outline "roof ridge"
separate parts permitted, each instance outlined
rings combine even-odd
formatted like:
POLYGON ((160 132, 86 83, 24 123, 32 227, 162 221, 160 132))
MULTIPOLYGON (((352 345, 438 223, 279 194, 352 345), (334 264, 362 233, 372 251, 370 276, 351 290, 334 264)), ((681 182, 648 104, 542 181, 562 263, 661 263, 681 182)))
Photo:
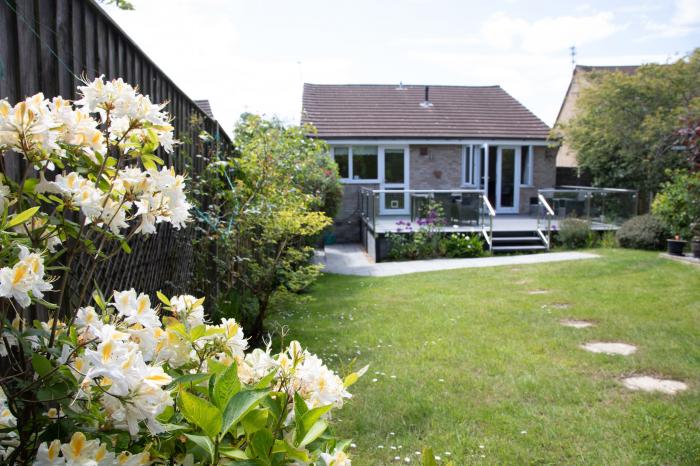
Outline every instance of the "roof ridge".
POLYGON ((396 88, 400 85, 404 87, 423 87, 427 86, 431 87, 450 88, 501 88, 500 84, 486 85, 461 85, 439 84, 423 84, 393 83, 342 83, 337 84, 323 83, 313 83, 303 82, 304 86, 312 86, 323 87, 327 86, 346 87, 391 87, 396 88))

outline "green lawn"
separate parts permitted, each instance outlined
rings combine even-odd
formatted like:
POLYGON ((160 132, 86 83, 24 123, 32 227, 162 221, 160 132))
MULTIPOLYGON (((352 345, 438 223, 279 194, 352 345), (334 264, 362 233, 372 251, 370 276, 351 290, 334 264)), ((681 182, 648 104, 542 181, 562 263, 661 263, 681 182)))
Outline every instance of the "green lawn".
POLYGON ((420 462, 414 452, 429 444, 444 459, 451 457, 457 464, 700 464, 700 268, 659 258, 658 254, 618 250, 597 250, 603 259, 450 271, 381 278, 325 276, 311 290, 312 302, 276 316, 277 322, 290 326, 288 338, 298 339, 337 370, 357 355, 358 365, 371 364, 368 374, 351 389, 355 396, 335 419, 339 435, 354 439, 353 465, 396 464, 394 456, 411 457, 411 465, 420 462), (618 380, 629 374, 659 375, 687 382, 690 390, 675 396, 629 392, 618 380), (639 346, 636 354, 627 357, 592 354, 578 348, 587 341, 624 341, 639 346), (599 324, 590 330, 561 327, 559 320, 568 317, 594 320, 599 324), (533 290, 548 290, 548 294, 528 294, 533 290))

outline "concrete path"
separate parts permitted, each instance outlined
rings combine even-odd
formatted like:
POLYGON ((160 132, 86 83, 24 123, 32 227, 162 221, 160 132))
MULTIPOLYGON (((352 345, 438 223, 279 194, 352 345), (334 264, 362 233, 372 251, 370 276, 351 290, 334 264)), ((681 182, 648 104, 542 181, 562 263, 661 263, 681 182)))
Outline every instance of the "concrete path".
POLYGON ((500 256, 466 259, 439 259, 393 262, 374 263, 360 244, 338 244, 325 247, 325 251, 317 251, 314 262, 324 264, 324 272, 346 275, 371 276, 391 276, 422 272, 469 268, 476 268, 509 265, 538 264, 543 263, 598 258, 595 254, 576 252, 566 252, 505 256, 500 256))

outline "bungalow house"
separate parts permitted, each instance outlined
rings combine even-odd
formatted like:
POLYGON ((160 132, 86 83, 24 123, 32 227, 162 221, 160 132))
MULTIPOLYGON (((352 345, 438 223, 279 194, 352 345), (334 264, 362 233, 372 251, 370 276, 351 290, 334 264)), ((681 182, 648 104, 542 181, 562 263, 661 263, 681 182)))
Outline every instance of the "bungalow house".
POLYGON ((362 242, 375 259, 380 260, 387 254, 387 233, 407 232, 405 225, 423 218, 426 206, 436 202, 443 206, 445 220, 441 230, 481 234, 492 252, 548 249, 557 220, 572 215, 594 219, 592 229, 614 229, 613 223, 633 200, 630 194, 612 190, 555 190, 555 149, 548 146, 549 127, 499 86, 322 85, 304 84, 302 123, 312 123, 318 130, 317 136, 328 142, 344 185, 342 206, 334 221, 337 242, 362 242), (615 200, 614 216, 608 207, 615 200))

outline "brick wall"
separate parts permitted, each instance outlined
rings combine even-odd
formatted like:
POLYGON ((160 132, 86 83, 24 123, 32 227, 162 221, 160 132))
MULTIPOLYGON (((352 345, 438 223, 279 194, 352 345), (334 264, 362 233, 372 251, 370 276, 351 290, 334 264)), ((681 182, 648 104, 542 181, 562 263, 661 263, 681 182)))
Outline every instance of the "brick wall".
POLYGON ((461 187, 462 153, 462 147, 457 145, 435 145, 433 146, 410 146, 410 189, 457 189, 461 187), (421 147, 427 148, 427 155, 420 155, 420 151, 421 147))
POLYGON ((551 149, 540 146, 538 147, 533 147, 534 158, 533 173, 533 187, 521 188, 520 195, 520 214, 526 214, 535 213, 530 211, 530 199, 537 196, 537 189, 552 188, 556 185, 556 149, 551 149))

